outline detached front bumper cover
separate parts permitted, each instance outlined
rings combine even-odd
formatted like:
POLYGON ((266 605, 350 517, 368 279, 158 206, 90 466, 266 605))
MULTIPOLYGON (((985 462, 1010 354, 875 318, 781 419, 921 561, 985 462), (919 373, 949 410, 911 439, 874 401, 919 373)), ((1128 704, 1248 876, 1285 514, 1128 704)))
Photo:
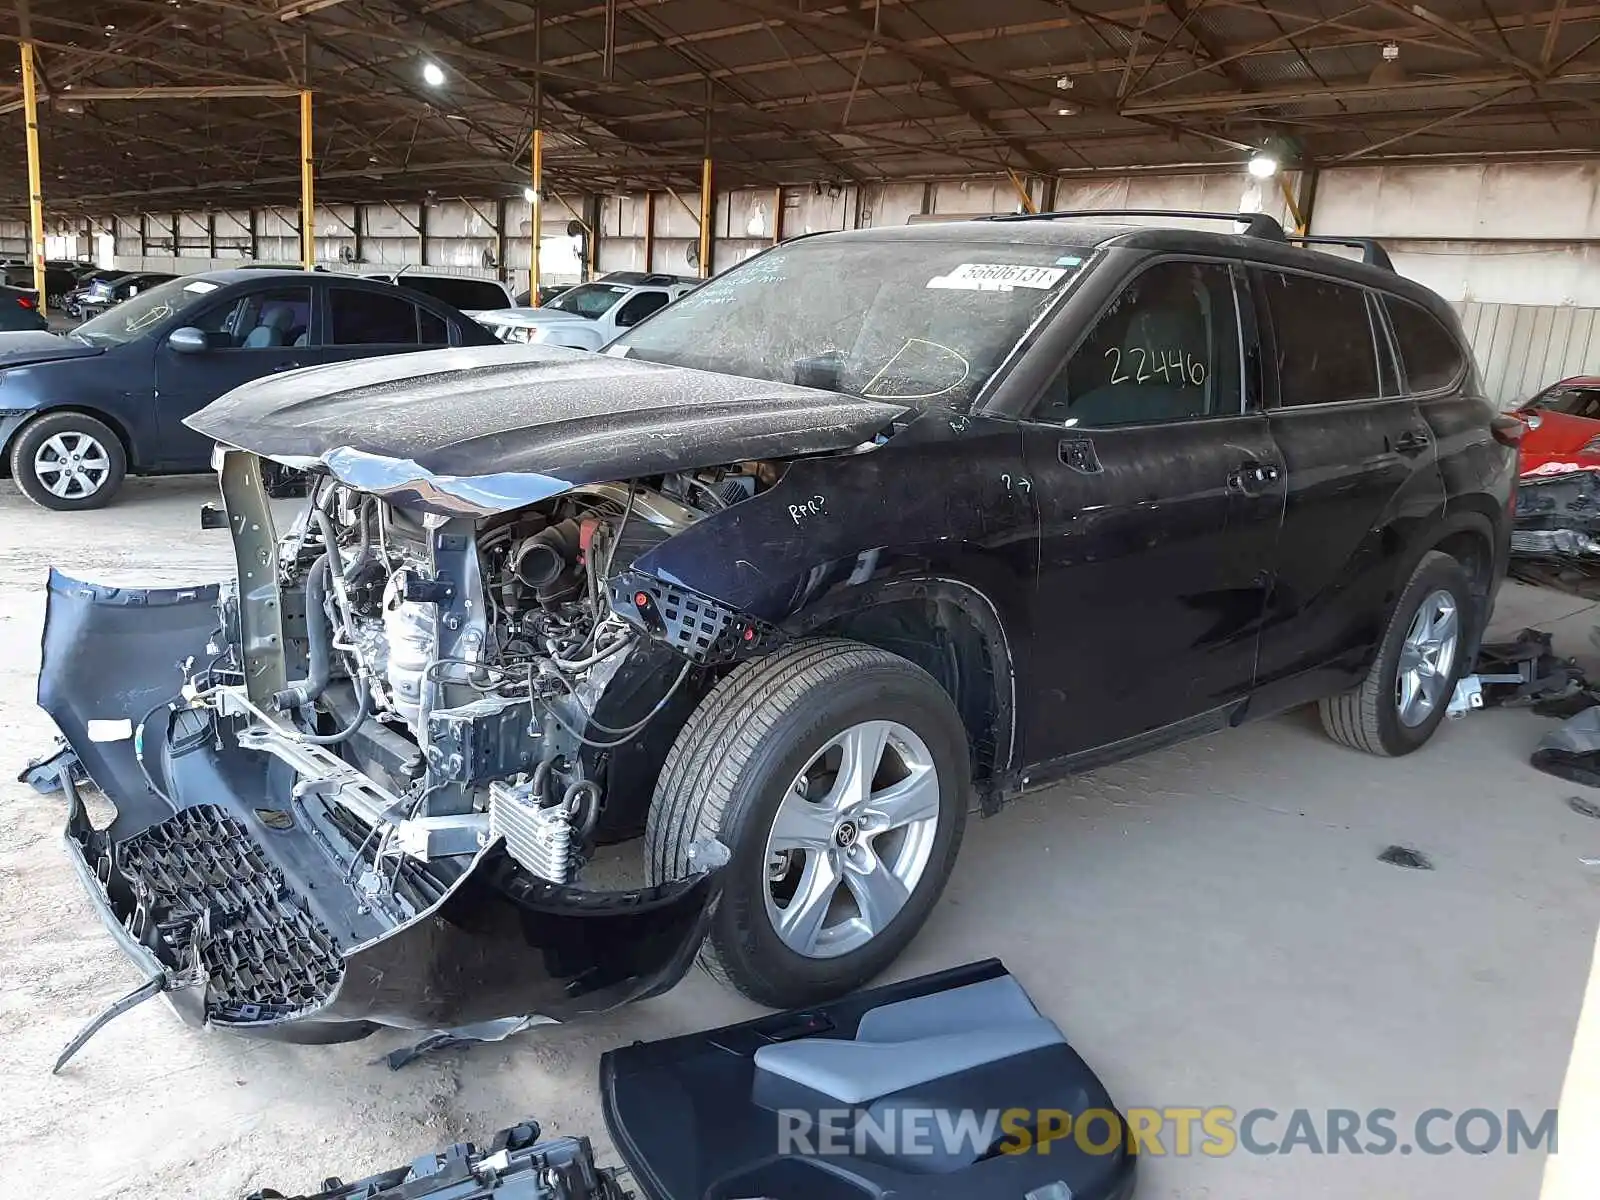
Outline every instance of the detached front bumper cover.
POLYGON ((297 793, 294 774, 279 760, 237 744, 235 723, 175 703, 185 662, 204 661, 216 626, 217 588, 119 589, 84 583, 51 572, 38 697, 82 767, 59 755, 29 769, 37 787, 59 786, 68 800, 67 853, 111 933, 148 981, 87 1031, 148 996, 163 992, 185 1020, 286 1041, 321 1042, 361 1037, 382 1025, 418 1030, 473 1030, 474 1036, 499 1036, 542 1018, 562 1020, 597 1012, 670 989, 691 965, 722 883, 715 850, 697 875, 654 888, 604 893, 545 883, 519 872, 497 839, 479 851, 453 879, 442 885, 410 859, 363 861, 359 847, 365 833, 334 800, 297 793), (378 869, 399 874, 425 902, 402 912, 374 891, 378 869), (118 810, 108 827, 95 829, 77 792, 86 776, 118 810))

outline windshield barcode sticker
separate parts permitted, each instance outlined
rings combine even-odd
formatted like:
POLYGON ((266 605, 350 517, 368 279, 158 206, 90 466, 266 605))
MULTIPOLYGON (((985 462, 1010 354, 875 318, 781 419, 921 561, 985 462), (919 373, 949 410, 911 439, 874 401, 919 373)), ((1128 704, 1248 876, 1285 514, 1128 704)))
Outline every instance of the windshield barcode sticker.
POLYGON ((1016 287, 1046 290, 1056 285, 1068 272, 1064 268, 1001 264, 961 263, 945 275, 932 277, 925 286, 929 289, 949 289, 1009 291, 1016 287))

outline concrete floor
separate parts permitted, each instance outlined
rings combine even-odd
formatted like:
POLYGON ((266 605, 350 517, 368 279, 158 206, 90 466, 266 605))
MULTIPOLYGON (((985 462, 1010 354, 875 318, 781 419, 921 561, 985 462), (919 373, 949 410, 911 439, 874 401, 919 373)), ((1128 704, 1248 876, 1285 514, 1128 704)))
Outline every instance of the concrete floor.
MULTIPOLYGON (((1574 814, 1563 801, 1578 790, 1526 766, 1527 754, 1549 722, 1524 711, 1491 711, 1448 724, 1426 749, 1398 762, 1368 758, 1327 742, 1310 713, 1296 713, 1085 775, 972 826, 948 895, 895 973, 900 976, 999 954, 1126 1106, 1230 1106, 1236 1109, 1396 1109, 1400 1129, 1429 1107, 1543 1110, 1557 1105, 1600 920, 1600 850, 1600 822, 1574 814), (1391 842, 1422 849, 1438 869, 1406 871, 1375 860, 1391 842)), ((589 1133, 612 1162, 595 1095, 596 1057, 605 1047, 743 1018, 757 1011, 696 973, 671 994, 603 1019, 435 1057, 393 1074, 373 1060, 409 1039, 389 1034, 337 1048, 295 1048, 194 1032, 157 1002, 112 1023, 59 1078, 48 1067, 82 1023, 139 981, 93 916, 57 845, 61 805, 11 781, 16 769, 52 735, 32 700, 45 571, 53 563, 85 579, 176 584, 220 577, 227 569, 225 534, 199 531, 195 509, 213 494, 210 480, 131 481, 121 502, 103 514, 48 514, 0 482, 0 714, 7 750, 0 758, 0 1024, 0 1147, 12 1195, 231 1197, 268 1184, 290 1193, 333 1173, 350 1178, 533 1114, 553 1133, 589 1133)), ((1529 1198, 1538 1192, 1543 1155, 1252 1156, 1147 1158, 1139 1197, 1529 1198)), ((1590 657, 1595 606, 1566 596, 1508 585, 1496 626, 1553 628, 1563 651, 1590 657)))

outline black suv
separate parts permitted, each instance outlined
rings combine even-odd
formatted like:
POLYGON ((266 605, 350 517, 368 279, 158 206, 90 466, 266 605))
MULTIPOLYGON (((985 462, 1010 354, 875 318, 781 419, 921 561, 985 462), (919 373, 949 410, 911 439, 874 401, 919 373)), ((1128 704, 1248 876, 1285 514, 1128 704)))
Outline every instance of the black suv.
POLYGON ((911 939, 945 886, 973 800, 985 810, 1084 767, 1316 700, 1333 738, 1376 755, 1412 752, 1432 734, 1477 646, 1506 560, 1518 424, 1486 402, 1455 317, 1437 295, 1394 274, 1378 246, 1354 244, 1364 262, 1305 247, 1259 216, 1235 234, 1148 227, 1098 212, 826 234, 787 242, 713 279, 594 355, 546 347, 467 348, 319 368, 242 385, 188 422, 223 445, 222 486, 241 576, 215 589, 139 593, 53 580, 39 694, 92 777, 120 807, 117 823, 97 831, 75 810, 68 841, 116 928, 165 931, 130 946, 194 1019, 268 1036, 305 1021, 359 1033, 374 1022, 417 1026, 589 1011, 669 987, 692 957, 756 1000, 786 1007, 845 992, 885 967, 911 939), (191 959, 232 870, 218 848, 273 875, 275 901, 252 916, 275 957, 267 971, 241 936, 197 974, 191 959), (281 541, 259 491, 259 455, 319 474, 305 518, 281 541), (572 887, 597 844, 643 834, 649 889, 612 892, 572 887), (151 918, 131 902, 181 875, 206 880, 151 918), (131 740, 89 738, 86 724, 122 713, 140 725, 131 740))

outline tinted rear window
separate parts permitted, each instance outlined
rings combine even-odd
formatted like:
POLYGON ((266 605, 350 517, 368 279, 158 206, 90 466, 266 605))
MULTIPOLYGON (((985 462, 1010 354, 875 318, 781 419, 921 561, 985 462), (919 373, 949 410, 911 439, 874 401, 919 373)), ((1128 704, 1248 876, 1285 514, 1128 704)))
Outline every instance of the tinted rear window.
POLYGON ((330 345, 419 345, 418 308, 401 296, 334 287, 329 293, 330 345))
POLYGON ((1275 337, 1281 405, 1296 406, 1372 398, 1381 394, 1374 334, 1363 289, 1305 275, 1263 272, 1265 291, 1275 337))
POLYGON ((1409 390, 1413 392, 1427 392, 1450 386, 1461 376, 1466 364, 1459 343, 1440 321, 1421 307, 1387 294, 1383 299, 1404 366, 1409 390))
POLYGON ((466 278, 424 277, 409 277, 402 274, 397 281, 400 286, 435 298, 458 309, 467 310, 481 310, 503 308, 507 303, 505 292, 497 285, 485 281, 466 278))

